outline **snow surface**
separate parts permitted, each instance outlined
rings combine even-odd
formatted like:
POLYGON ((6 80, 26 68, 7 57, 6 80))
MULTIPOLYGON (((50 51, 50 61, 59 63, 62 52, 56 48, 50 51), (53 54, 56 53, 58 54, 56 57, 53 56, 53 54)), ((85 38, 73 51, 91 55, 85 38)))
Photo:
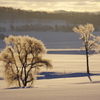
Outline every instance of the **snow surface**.
MULTIPOLYGON (((0 63, 0 100, 100 100, 100 54, 98 54, 90 55, 90 63, 91 77, 89 77, 86 73, 86 68, 85 57, 84 52, 79 50, 80 47, 82 47, 82 42, 83 41, 79 40, 79 36, 77 33, 71 32, 66 33, 62 32, 13 32, 10 31, 6 32, 0 32, 0 34, 11 35, 9 34, 18 35, 27 35, 32 36, 38 39, 43 41, 43 42, 46 46, 48 50, 48 54, 44 55, 48 58, 52 60, 54 69, 50 70, 42 69, 40 74, 36 81, 35 80, 34 87, 32 88, 27 88, 7 87, 6 82, 3 80, 2 67, 0 63), (58 49, 56 50, 53 49, 58 49)), ((2 50, 5 46, 3 40, 0 40, 0 47, 2 50)), ((99 35, 100 33, 100 32, 94 32, 95 35, 99 35)))
MULTIPOLYGON (((90 61, 91 79, 92 80, 91 82, 86 72, 85 54, 75 54, 77 53, 71 54, 66 54, 62 52, 62 54, 47 54, 44 56, 52 60, 54 69, 50 70, 42 69, 40 75, 35 82, 33 88, 27 88, 7 87, 5 82, 2 77, 2 65, 0 68, 1 68, 0 73, 0 100, 100 100, 100 54, 95 54, 90 56, 90 61)), ((73 52, 75 51, 77 50, 73 50, 73 52)))
MULTIPOLYGON (((45 45, 47 49, 66 49, 71 48, 71 49, 75 48, 74 49, 78 48, 79 49, 81 47, 83 47, 82 42, 83 41, 79 39, 79 35, 80 36, 78 33, 70 32, 38 32, 34 31, 20 32, 15 32, 9 31, 7 32, 0 32, 0 34, 3 34, 7 36, 11 35, 11 34, 16 36, 19 35, 23 35, 21 36, 26 35, 28 35, 32 37, 34 37, 40 40, 42 40, 45 45)), ((0 40, 0 45, 1 43, 0 48, 4 48, 5 46, 3 40, 0 40)), ((94 32, 94 35, 98 36, 99 34, 100 36, 100 32, 94 32)))

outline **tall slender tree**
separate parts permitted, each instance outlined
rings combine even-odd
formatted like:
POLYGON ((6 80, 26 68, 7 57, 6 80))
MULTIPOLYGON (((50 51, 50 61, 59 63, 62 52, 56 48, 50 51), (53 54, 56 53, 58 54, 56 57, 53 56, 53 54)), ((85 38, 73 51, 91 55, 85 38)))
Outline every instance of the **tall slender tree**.
POLYGON ((83 40, 83 44, 86 52, 86 61, 87 69, 87 73, 90 74, 89 63, 89 54, 92 50, 96 50, 94 49, 98 46, 97 41, 98 41, 96 37, 96 35, 95 37, 92 33, 94 30, 94 26, 91 24, 87 23, 86 25, 79 25, 78 28, 76 27, 73 28, 73 31, 80 34, 80 39, 83 40))

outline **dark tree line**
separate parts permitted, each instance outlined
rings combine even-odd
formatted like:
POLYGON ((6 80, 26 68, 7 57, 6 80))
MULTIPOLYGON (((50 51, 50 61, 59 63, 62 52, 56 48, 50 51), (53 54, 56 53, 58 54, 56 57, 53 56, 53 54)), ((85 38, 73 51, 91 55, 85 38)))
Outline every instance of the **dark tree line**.
MULTIPOLYGON (((9 23, 18 22, 26 22, 24 21, 30 22, 34 19, 43 20, 63 20, 76 26, 77 25, 82 24, 91 23, 94 25, 96 31, 99 31, 100 29, 100 12, 91 13, 89 12, 66 12, 68 11, 60 12, 50 12, 34 11, 28 11, 19 9, 15 9, 10 7, 0 7, 0 21, 1 21, 5 22, 9 20, 11 22, 9 23)), ((39 29, 40 31, 42 30, 46 31, 48 28, 48 31, 51 30, 49 31, 53 30, 58 31, 62 31, 62 30, 66 32, 66 30, 68 31, 72 31, 72 27, 74 26, 70 27, 62 26, 58 27, 60 26, 55 26, 55 29, 52 28, 52 26, 44 26, 39 25, 39 29), (42 28, 44 29, 41 29, 42 28)), ((23 27, 25 28, 26 26, 24 25, 25 26, 18 27, 17 26, 16 30, 23 30, 23 27)), ((32 27, 34 26, 30 27, 33 29, 29 29, 30 30, 36 30, 36 26, 32 27)), ((3 29, 3 27, 1 31, 5 31, 7 29, 3 29)), ((12 26, 13 31, 15 29, 13 29, 14 27, 12 26)), ((25 29, 28 30, 28 29, 27 28, 25 29)))
POLYGON ((67 11, 63 13, 59 12, 60 13, 52 12, 47 13, 49 12, 34 11, 27 11, 19 9, 16 9, 8 7, 0 7, 0 20, 4 20, 4 21, 9 19, 9 20, 13 21, 24 20, 39 19, 43 19, 52 20, 50 19, 57 20, 64 20, 74 24, 84 24, 88 22, 89 23, 91 23, 95 26, 100 26, 100 12, 93 13, 87 12, 67 12, 67 11))
POLYGON ((14 26, 12 23, 10 26, 11 31, 48 31, 61 32, 71 32, 73 27, 73 26, 59 25, 52 26, 50 25, 43 25, 37 24, 33 25, 33 24, 28 25, 28 24, 18 26, 14 26))

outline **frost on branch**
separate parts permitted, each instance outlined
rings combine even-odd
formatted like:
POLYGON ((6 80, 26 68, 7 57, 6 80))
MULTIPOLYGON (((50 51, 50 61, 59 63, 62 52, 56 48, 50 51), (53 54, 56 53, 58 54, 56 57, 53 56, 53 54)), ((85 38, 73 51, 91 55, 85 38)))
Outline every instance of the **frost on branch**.
POLYGON ((42 56, 46 53, 46 49, 44 45, 41 41, 36 39, 37 38, 26 36, 16 36, 10 35, 9 37, 4 39, 4 40, 7 45, 5 49, 1 52, 0 56, 0 60, 3 61, 3 65, 5 70, 4 69, 5 79, 7 81, 8 85, 13 85, 13 84, 18 86, 21 87, 30 86, 32 85, 35 78, 35 75, 39 72, 40 68, 44 66, 45 67, 48 69, 51 69, 52 68, 52 64, 50 60, 42 58, 44 57, 42 56))
POLYGON ((84 25, 79 25, 78 28, 76 27, 73 28, 73 31, 80 34, 80 39, 84 41, 83 42, 84 47, 88 49, 88 52, 92 50, 95 50, 93 49, 97 46, 97 42, 96 35, 95 37, 92 33, 94 30, 94 28, 92 24, 87 23, 87 24, 83 26, 84 25))
POLYGON ((96 53, 100 53, 100 36, 98 36, 94 39, 96 40, 96 48, 95 49, 96 53))

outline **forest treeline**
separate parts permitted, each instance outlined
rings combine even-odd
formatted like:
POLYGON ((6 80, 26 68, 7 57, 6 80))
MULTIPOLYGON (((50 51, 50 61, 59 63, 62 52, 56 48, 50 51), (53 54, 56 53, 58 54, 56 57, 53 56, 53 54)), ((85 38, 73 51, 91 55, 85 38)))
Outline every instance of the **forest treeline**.
POLYGON ((91 13, 89 12, 67 12, 67 11, 63 13, 59 12, 60 13, 56 12, 50 12, 34 11, 28 11, 19 9, 15 9, 10 7, 0 7, 0 21, 4 21, 9 20, 13 22, 21 20, 28 21, 28 20, 31 21, 33 19, 38 19, 42 20, 40 19, 51 20, 63 20, 72 24, 78 24, 76 25, 81 24, 92 23, 97 31, 100 30, 100 12, 91 13))
MULTIPOLYGON (((41 25, 37 24, 33 25, 32 24, 28 25, 27 23, 26 25, 14 26, 12 23, 10 26, 10 30, 13 31, 46 31, 59 32, 71 32, 73 27, 74 26, 69 26, 59 25, 61 26, 57 25, 53 26, 49 25, 41 25)), ((6 31, 6 30, 5 29, 5 31, 6 31)), ((3 32, 3 31, 2 30, 2 32, 3 32)))

